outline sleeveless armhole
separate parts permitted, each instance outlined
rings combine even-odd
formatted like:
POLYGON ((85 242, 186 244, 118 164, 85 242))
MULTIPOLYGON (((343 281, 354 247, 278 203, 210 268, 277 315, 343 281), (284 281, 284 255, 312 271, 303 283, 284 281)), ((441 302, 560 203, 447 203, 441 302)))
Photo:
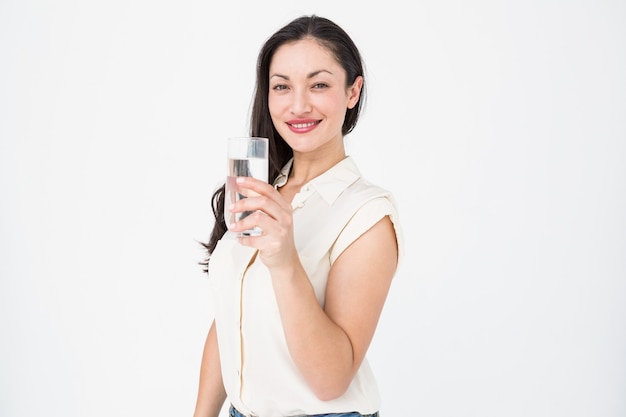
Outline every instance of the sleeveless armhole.
POLYGON ((332 265, 336 260, 347 247, 386 216, 389 216, 394 227, 398 249, 398 264, 400 263, 403 253, 403 241, 401 232, 398 221, 398 214, 395 204, 390 198, 384 197, 378 197, 367 202, 359 208, 346 225, 336 240, 330 252, 330 260, 332 265))

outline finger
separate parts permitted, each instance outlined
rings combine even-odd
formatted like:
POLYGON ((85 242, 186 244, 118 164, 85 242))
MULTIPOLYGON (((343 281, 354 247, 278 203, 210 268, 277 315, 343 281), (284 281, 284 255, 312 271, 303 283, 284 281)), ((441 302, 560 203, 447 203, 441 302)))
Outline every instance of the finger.
POLYGON ((270 185, 266 182, 257 179, 253 177, 237 177, 236 181, 238 188, 247 190, 251 190, 259 195, 270 196, 274 193, 275 189, 270 185))
MULTIPOLYGON (((272 240, 272 232, 267 231, 272 227, 272 222, 263 221, 265 220, 260 217, 256 218, 253 216, 240 221, 231 227, 231 231, 237 233, 237 239, 241 245, 251 247, 260 250, 264 250, 269 242, 272 240), (253 230, 260 231, 260 234, 253 234, 249 235, 244 232, 248 230, 253 230)), ((273 225, 277 225, 274 221, 273 225)))
POLYGON ((267 215, 260 211, 253 211, 248 214, 240 219, 240 220, 229 226, 229 230, 236 232, 243 232, 248 230, 252 230, 258 227, 265 235, 270 225, 269 219, 267 215))
POLYGON ((261 211, 277 221, 284 222, 285 218, 290 216, 292 211, 291 205, 288 203, 278 194, 276 199, 264 195, 260 195, 255 197, 250 196, 246 198, 241 199, 233 204, 229 209, 233 213, 261 211))
POLYGON ((291 212, 291 203, 283 198, 277 189, 267 183, 252 177, 237 177, 236 181, 239 189, 247 191, 249 190, 252 192, 247 192, 245 193, 248 197, 259 196, 265 197, 273 201, 285 211, 291 212))
POLYGON ((232 213, 242 213, 241 218, 249 217, 251 213, 258 211, 264 212, 273 217, 272 214, 277 212, 276 205, 273 201, 265 197, 246 197, 248 198, 243 198, 233 204, 228 210, 232 213))

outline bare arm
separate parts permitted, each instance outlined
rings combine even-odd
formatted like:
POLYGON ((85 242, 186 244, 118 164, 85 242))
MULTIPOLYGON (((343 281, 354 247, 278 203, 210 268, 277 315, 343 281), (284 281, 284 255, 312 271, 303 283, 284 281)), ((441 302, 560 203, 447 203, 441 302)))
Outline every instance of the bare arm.
POLYGON ((325 310, 319 306, 311 285, 299 261, 292 263, 292 267, 272 271, 273 282, 289 349, 293 359, 315 393, 321 400, 330 400, 343 394, 361 365, 374 334, 397 264, 397 245, 395 233, 391 220, 385 217, 349 246, 335 262, 330 272, 327 288, 325 310))
POLYGON ((200 376, 199 387, 194 417, 218 417, 222 407, 226 398, 226 394, 223 383, 220 364, 220 360, 215 326, 215 322, 213 322, 207 336, 204 348, 200 372, 200 376))

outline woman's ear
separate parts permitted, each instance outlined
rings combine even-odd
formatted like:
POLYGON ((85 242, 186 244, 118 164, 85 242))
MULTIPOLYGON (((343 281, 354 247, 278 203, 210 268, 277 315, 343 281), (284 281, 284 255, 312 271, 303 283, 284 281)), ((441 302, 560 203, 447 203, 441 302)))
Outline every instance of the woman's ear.
POLYGON ((352 109, 358 102, 362 88, 363 84, 363 76, 358 76, 355 80, 353 84, 348 89, 348 95, 349 93, 348 99, 349 99, 347 107, 348 109, 352 109))

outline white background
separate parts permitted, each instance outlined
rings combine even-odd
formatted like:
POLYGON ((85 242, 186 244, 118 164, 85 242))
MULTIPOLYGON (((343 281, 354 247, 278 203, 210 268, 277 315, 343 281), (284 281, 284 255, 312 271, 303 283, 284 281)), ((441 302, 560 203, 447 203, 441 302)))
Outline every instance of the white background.
POLYGON ((197 263, 204 257, 198 241, 207 240, 211 225, 210 195, 224 175, 224 138, 246 133, 257 50, 271 33, 300 14, 314 13, 334 19, 351 34, 366 58, 370 97, 360 126, 346 139, 349 150, 370 180, 391 189, 397 196, 406 237, 406 257, 392 288, 370 356, 381 386, 384 416, 625 416, 626 412, 626 7, 623 1, 386 1, 382 3, 325 1, 160 1, 3 0, 0 4, 0 410, 2 417, 61 416, 192 416, 202 345, 211 317, 207 280, 197 263))

